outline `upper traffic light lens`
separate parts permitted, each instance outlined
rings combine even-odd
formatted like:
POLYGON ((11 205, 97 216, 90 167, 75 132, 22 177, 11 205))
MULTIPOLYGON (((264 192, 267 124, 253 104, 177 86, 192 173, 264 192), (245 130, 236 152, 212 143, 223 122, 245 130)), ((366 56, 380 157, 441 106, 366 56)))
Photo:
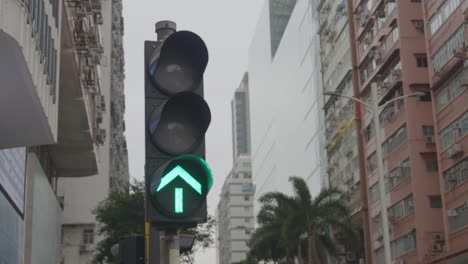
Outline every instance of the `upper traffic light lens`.
POLYGON ((168 100, 162 107, 157 109, 151 114, 148 127, 150 136, 153 144, 161 150, 167 153, 177 155, 188 153, 194 150, 203 141, 205 133, 211 120, 211 116, 209 108, 203 98, 191 92, 183 92, 175 95, 168 100))
POLYGON ((192 91, 198 87, 208 62, 208 53, 206 45, 200 37, 193 32, 185 31, 180 31, 173 34, 165 40, 160 49, 156 49, 149 62, 148 72, 151 80, 154 85, 163 92, 167 94, 174 94, 185 91, 192 91))

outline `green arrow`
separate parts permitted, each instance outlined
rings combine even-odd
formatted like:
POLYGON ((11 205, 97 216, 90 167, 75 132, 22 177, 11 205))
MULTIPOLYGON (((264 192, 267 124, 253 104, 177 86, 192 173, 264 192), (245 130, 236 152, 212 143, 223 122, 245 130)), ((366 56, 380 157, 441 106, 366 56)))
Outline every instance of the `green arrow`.
POLYGON ((156 191, 157 192, 158 192, 179 176, 180 177, 196 191, 200 194, 202 194, 202 188, 201 184, 186 171, 180 166, 178 165, 174 168, 161 179, 161 182, 156 191))

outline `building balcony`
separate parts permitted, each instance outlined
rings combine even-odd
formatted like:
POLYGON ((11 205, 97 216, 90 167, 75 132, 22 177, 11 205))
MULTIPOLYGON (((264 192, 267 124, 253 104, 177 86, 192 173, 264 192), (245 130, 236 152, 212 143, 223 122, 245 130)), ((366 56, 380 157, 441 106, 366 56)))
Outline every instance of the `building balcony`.
MULTIPOLYGON (((58 19, 55 12, 51 14, 44 11, 33 18, 26 5, 22 1, 8 0, 0 0, 0 78, 1 82, 0 97, 0 118, 1 122, 0 137, 0 149, 24 146, 30 146, 55 143, 57 139, 58 107, 56 84, 58 79, 57 68, 57 55, 59 44, 59 34, 53 18, 58 19), (47 24, 38 25, 37 21, 39 17, 48 16, 47 24)), ((55 10, 48 1, 44 1, 45 6, 44 10, 55 10)))
POLYGON ((63 19, 62 28, 62 51, 60 55, 61 61, 60 70, 61 70, 59 103, 60 111, 58 119, 58 139, 56 145, 51 146, 51 154, 57 169, 57 177, 81 177, 94 175, 98 173, 97 160, 97 146, 103 144, 106 138, 106 131, 100 128, 103 113, 106 108, 100 90, 100 80, 99 65, 102 48, 100 41, 98 24, 95 13, 91 12, 91 7, 83 6, 85 2, 78 1, 77 3, 68 1, 69 8, 64 8, 64 17, 69 17, 73 19, 63 19))

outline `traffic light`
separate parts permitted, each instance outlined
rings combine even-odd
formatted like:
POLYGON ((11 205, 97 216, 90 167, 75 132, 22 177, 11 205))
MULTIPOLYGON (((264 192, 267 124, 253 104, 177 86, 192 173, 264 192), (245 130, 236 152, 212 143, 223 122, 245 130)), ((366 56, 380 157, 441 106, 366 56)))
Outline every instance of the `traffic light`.
POLYGON ((206 196, 210 189, 213 181, 211 171, 205 160, 205 142, 204 137, 211 120, 210 110, 203 97, 203 75, 208 62, 208 52, 205 44, 201 38, 193 32, 185 31, 178 31, 173 31, 168 37, 157 41, 145 41, 145 124, 146 158, 145 171, 146 193, 146 220, 155 223, 160 227, 187 227, 194 226, 198 223, 206 222, 207 216, 206 196))

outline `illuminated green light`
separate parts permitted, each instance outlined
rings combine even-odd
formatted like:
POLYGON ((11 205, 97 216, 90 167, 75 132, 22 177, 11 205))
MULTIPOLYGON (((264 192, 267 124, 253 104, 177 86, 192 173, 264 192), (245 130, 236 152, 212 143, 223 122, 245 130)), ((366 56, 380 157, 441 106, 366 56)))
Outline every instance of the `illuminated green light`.
POLYGON ((196 191, 200 194, 202 194, 202 185, 185 170, 182 167, 178 165, 174 168, 161 179, 161 182, 156 191, 157 192, 158 192, 175 179, 175 178, 179 176, 180 177, 186 182, 196 191))
POLYGON ((183 188, 175 188, 175 213, 183 213, 183 188))

